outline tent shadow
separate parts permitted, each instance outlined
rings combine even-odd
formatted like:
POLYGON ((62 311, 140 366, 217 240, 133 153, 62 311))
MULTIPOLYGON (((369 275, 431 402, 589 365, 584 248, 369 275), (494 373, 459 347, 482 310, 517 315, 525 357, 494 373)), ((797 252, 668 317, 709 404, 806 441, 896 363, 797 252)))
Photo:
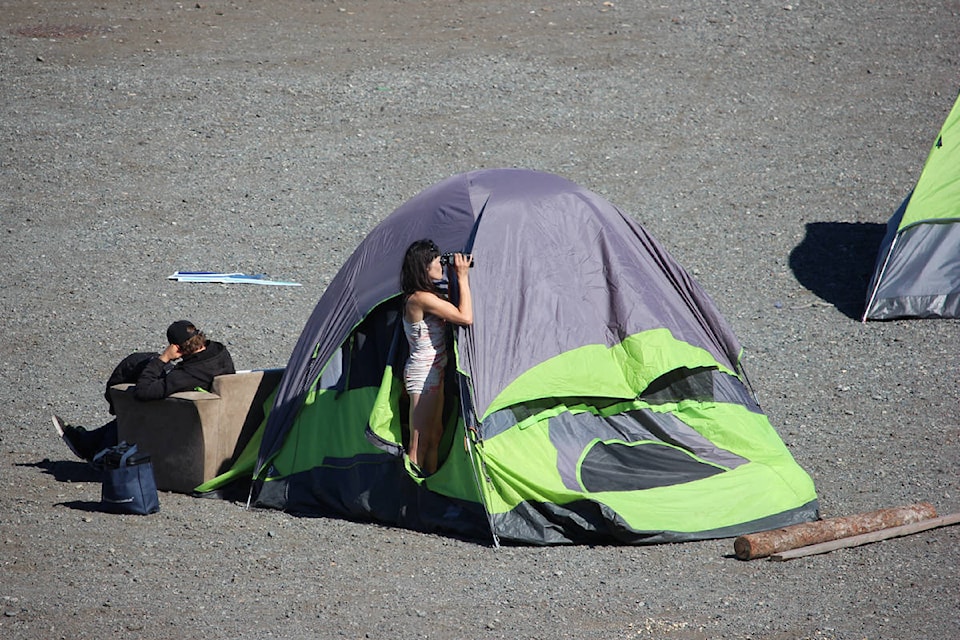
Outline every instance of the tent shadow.
POLYGON ((886 230, 886 224, 870 223, 815 222, 806 224, 806 237, 790 252, 789 265, 799 283, 852 319, 859 320, 865 304, 866 293, 872 276, 878 252, 886 230))

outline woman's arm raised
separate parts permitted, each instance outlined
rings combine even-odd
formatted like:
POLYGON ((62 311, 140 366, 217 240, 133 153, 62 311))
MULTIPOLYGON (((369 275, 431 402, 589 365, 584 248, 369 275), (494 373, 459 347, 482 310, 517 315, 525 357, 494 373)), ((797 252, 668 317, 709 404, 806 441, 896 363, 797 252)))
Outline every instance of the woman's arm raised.
MULTIPOLYGON (((455 257, 454 267, 457 273, 457 280, 459 284, 459 304, 455 305, 431 292, 419 291, 411 295, 408 301, 408 305, 413 306, 422 313, 430 313, 450 322, 463 326, 470 326, 473 322, 472 299, 469 284, 469 267, 471 258, 458 253, 455 257)), ((413 313, 413 318, 420 314, 413 313)))

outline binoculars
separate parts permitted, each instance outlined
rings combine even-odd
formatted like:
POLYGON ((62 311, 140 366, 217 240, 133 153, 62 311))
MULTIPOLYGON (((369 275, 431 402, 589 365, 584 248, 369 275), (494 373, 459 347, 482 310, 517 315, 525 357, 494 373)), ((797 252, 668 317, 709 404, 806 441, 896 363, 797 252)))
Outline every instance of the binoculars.
MULTIPOLYGON (((444 253, 440 255, 440 259, 441 265, 446 266, 454 264, 454 257, 457 252, 450 252, 448 253, 444 253)), ((474 264, 473 258, 471 257, 469 266, 472 268, 474 264)))

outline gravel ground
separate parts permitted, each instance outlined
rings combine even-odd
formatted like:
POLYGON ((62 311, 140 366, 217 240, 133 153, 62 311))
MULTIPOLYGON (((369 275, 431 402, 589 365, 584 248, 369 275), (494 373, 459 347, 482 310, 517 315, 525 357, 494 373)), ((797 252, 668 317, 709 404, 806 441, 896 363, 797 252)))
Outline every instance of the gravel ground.
POLYGON ((736 561, 730 540, 646 547, 503 548, 336 519, 310 519, 162 492, 160 514, 144 518, 99 513, 99 485, 89 468, 71 457, 48 424, 53 410, 75 423, 97 425, 107 418, 101 385, 116 362, 131 350, 161 347, 167 322, 187 316, 229 346, 240 368, 283 366, 316 300, 347 255, 374 225, 402 202, 443 177, 480 167, 517 166, 555 172, 596 191, 641 221, 711 293, 744 344, 746 369, 772 422, 817 485, 825 518, 927 500, 943 514, 960 511, 960 322, 918 321, 861 324, 857 319, 884 223, 911 188, 960 84, 960 5, 953 1, 606 2, 277 1, 123 2, 0 0, 0 168, 3 218, 0 371, 0 630, 2 638, 384 638, 953 639, 960 636, 960 526, 784 563, 736 561), (165 279, 176 269, 239 270, 303 283, 297 288, 182 284, 165 279))

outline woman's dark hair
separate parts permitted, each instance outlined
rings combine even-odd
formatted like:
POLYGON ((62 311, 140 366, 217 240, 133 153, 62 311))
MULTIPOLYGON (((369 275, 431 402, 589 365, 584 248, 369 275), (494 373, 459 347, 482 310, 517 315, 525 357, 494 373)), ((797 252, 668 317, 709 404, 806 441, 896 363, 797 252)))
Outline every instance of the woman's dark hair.
POLYGON ((426 291, 440 293, 438 288, 428 275, 428 268, 431 262, 441 254, 438 247, 432 240, 424 239, 416 241, 409 246, 405 254, 401 274, 401 286, 404 294, 409 295, 417 291, 426 291))

